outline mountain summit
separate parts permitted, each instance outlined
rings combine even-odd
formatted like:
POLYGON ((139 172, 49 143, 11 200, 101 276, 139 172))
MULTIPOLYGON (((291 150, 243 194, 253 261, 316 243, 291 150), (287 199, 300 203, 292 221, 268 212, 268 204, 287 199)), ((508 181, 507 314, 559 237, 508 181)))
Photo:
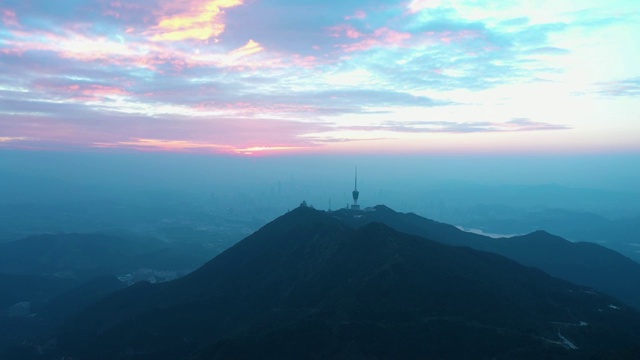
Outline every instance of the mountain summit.
POLYGON ((640 340, 640 314, 614 299, 550 276, 537 269, 525 267, 504 257, 467 248, 455 247, 399 232, 380 222, 373 222, 355 229, 331 213, 300 207, 275 220, 218 256, 190 275, 169 283, 135 285, 114 294, 86 310, 72 323, 59 333, 46 353, 32 358, 115 359, 227 359, 250 358, 272 359, 327 358, 438 358, 447 359, 566 358, 598 354, 626 347, 640 340))

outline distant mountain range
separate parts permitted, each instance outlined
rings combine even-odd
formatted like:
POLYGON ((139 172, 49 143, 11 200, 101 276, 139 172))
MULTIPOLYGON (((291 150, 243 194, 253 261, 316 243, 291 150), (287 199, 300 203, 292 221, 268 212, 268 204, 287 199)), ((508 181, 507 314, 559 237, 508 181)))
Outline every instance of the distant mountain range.
MULTIPOLYGON (((471 234, 465 239, 456 228, 381 207, 366 213, 326 212, 300 207, 280 217, 218 256, 191 274, 172 282, 157 284, 140 283, 118 291, 89 307, 54 336, 33 344, 25 343, 13 347, 6 355, 26 359, 235 359, 241 358, 286 359, 318 358, 335 359, 393 358, 476 359, 570 359, 615 356, 631 358, 636 350, 624 350, 640 343, 640 314, 620 301, 591 289, 575 285, 496 254, 441 243, 429 239, 459 236, 457 242, 486 240, 471 234), (425 237, 407 234, 386 224, 391 223, 425 233, 425 237)), ((520 239, 502 240, 523 243, 540 239, 549 247, 560 240, 543 232, 520 239)))
POLYGON ((640 264, 612 250, 596 244, 584 242, 574 243, 542 231, 537 231, 531 234, 503 239, 496 239, 460 230, 454 226, 427 219, 411 213, 400 213, 380 204, 372 211, 357 213, 345 210, 334 211, 332 214, 352 226, 359 227, 372 222, 381 222, 399 231, 423 237, 449 245, 470 247, 499 254, 517 261, 524 265, 536 267, 552 275, 580 285, 588 286, 616 297, 639 309, 640 308, 640 264))
POLYGON ((209 260, 207 253, 183 244, 171 244, 149 238, 126 238, 97 234, 51 234, 30 236, 20 240, 0 244, 0 349, 14 341, 40 335, 61 325, 85 307, 109 293, 127 286, 115 277, 120 276, 128 283, 143 279, 165 280, 186 274, 209 260))
POLYGON ((612 220, 591 212, 551 208, 535 211, 526 211, 505 205, 478 205, 459 212, 455 223, 466 228, 475 228, 489 233, 508 234, 522 234, 531 232, 541 229, 573 241, 593 242, 615 250, 640 263, 640 217, 629 216, 612 220))

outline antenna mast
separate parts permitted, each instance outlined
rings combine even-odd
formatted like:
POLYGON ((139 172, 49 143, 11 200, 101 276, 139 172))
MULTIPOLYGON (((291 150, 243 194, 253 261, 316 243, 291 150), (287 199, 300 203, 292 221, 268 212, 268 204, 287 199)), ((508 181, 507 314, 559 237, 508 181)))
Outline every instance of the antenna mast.
POLYGON ((359 203, 358 205, 359 192, 357 189, 357 165, 355 168, 355 174, 354 189, 352 192, 353 203, 351 207, 352 210, 359 210, 360 208, 359 203))

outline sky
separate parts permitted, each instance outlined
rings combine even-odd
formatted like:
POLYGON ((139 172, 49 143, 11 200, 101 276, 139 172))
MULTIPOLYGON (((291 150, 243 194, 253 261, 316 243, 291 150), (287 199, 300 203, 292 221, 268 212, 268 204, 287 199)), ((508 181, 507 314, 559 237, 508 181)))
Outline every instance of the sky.
POLYGON ((640 2, 636 0, 478 0, 348 1, 304 0, 4 0, 0 2, 0 148, 15 149, 82 151, 153 151, 242 155, 277 154, 470 154, 567 154, 640 153, 640 2))

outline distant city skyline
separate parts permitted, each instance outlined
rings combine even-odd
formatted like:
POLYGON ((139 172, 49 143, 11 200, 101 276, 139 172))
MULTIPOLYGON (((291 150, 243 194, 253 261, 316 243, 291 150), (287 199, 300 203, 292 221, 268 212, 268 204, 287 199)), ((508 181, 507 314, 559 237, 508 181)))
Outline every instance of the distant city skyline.
POLYGON ((640 3, 636 0, 551 1, 439 0, 388 1, 361 0, 344 2, 265 0, 40 1, 36 0, 6 0, 0 3, 0 148, 45 150, 162 151, 246 155, 291 153, 350 154, 398 153, 429 154, 531 154, 640 153, 640 50, 636 34, 640 33, 640 3))

